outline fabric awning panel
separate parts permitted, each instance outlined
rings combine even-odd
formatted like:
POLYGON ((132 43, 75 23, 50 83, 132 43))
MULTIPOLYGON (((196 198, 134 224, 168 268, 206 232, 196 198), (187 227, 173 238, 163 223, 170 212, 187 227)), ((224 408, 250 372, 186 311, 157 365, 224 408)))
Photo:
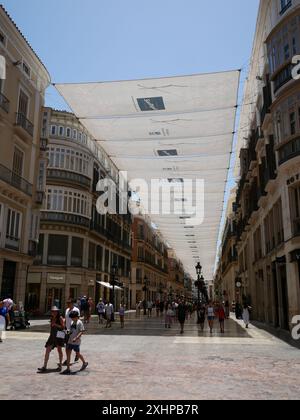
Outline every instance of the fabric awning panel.
MULTIPOLYGON (((182 216, 174 214, 161 215, 149 214, 152 220, 182 262, 186 271, 194 277, 196 261, 199 259, 203 267, 203 273, 206 280, 212 280, 217 248, 218 233, 222 214, 224 195, 230 162, 237 107, 237 99, 240 71, 225 72, 188 76, 126 81, 73 84, 57 84, 57 88, 81 122, 110 157, 119 170, 127 171, 129 181, 139 177, 149 182, 153 179, 170 180, 194 179, 203 179, 205 187, 204 205, 205 213, 204 224, 187 228, 182 216)), ((141 190, 139 194, 141 198, 141 205, 147 201, 146 191, 141 190)), ((192 200, 192 191, 187 191, 187 200, 192 200)), ((162 204, 167 198, 161 198, 162 204)))

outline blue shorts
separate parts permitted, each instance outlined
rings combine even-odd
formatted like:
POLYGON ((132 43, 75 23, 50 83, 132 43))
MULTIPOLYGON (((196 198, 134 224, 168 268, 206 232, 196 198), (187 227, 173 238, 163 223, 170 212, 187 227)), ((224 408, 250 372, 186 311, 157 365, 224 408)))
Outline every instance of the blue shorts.
POLYGON ((208 316, 208 321, 214 321, 215 317, 213 316, 208 316))
POLYGON ((74 352, 79 353, 80 353, 80 347, 79 345, 71 344, 67 344, 67 350, 72 350, 70 351, 74 350, 74 352))

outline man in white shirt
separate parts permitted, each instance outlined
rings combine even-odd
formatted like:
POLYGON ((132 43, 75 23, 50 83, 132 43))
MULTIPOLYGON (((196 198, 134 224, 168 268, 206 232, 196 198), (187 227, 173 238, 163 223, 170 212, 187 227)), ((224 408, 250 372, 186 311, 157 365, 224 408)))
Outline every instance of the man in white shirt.
POLYGON ((114 308, 112 304, 109 302, 105 305, 106 321, 106 327, 104 328, 111 328, 112 316, 114 312, 114 308))
POLYGON ((65 312, 65 322, 66 330, 69 331, 70 331, 71 325, 73 321, 72 320, 69 316, 69 314, 73 311, 77 312, 80 317, 80 312, 78 308, 79 307, 75 307, 75 301, 71 299, 70 298, 67 302, 67 308, 65 312))
MULTIPOLYGON (((69 315, 73 312, 79 313, 78 314, 79 318, 80 316, 80 311, 77 306, 76 308, 75 305, 75 301, 71 299, 70 298, 67 302, 67 308, 65 312, 65 327, 67 331, 66 332, 66 341, 67 343, 70 335, 71 325, 73 321, 70 317, 69 315)), ((76 354, 75 358, 74 363, 78 361, 78 358, 76 354)), ((67 365, 67 360, 62 364, 65 366, 67 365)))

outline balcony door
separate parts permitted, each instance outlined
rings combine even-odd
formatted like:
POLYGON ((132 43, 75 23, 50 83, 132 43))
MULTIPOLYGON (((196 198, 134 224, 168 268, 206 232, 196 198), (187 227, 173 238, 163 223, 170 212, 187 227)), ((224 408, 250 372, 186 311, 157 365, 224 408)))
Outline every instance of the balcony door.
POLYGON ((29 99, 27 95, 21 90, 20 89, 19 100, 18 109, 18 113, 27 118, 29 105, 29 99))
POLYGON ((19 149, 15 147, 14 152, 13 160, 12 173, 13 173, 12 177, 12 181, 13 185, 19 188, 21 187, 21 180, 23 173, 23 169, 24 153, 19 149))

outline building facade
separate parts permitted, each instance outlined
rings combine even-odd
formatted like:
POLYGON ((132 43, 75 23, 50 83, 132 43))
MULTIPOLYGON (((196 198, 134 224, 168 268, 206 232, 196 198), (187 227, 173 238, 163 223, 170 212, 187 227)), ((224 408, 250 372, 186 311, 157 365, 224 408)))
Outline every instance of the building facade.
POLYGON ((241 283, 243 292, 253 306, 253 318, 277 328, 289 331, 293 316, 300 314, 300 82, 299 78, 293 78, 293 57, 300 54, 300 0, 273 0, 269 2, 261 1, 248 79, 246 84, 239 132, 240 156, 240 178, 235 202, 236 240, 238 259, 238 283, 241 283))
POLYGON ((40 141, 40 134, 41 114, 44 103, 44 91, 50 83, 50 77, 46 69, 29 44, 2 6, 0 6, 0 55, 6 59, 6 80, 0 80, 0 297, 12 296, 15 302, 25 304, 26 281, 29 268, 32 264, 38 241, 39 219, 40 208, 43 198, 43 186, 39 182, 38 176, 43 159, 43 146, 40 141))
POLYGON ((132 303, 134 308, 136 303, 141 301, 148 300, 154 301, 165 299, 168 293, 169 282, 168 281, 168 252, 167 248, 159 234, 152 226, 150 221, 147 217, 135 216, 132 225, 132 239, 133 243, 132 262, 132 303))
POLYGON ((236 243, 236 236, 237 232, 233 202, 235 201, 235 196, 236 192, 234 188, 231 192, 227 207, 225 225, 222 238, 218 266, 215 278, 215 295, 217 300, 227 301, 231 302, 239 299, 241 293, 243 296, 243 291, 236 287, 236 280, 238 276, 238 259, 236 243))
POLYGON ((176 255, 173 250, 168 250, 168 282, 167 286, 169 295, 173 298, 178 298, 186 295, 185 282, 185 274, 183 266, 181 262, 177 259, 176 255))
POLYGON ((114 302, 117 307, 122 299, 130 306, 131 240, 131 216, 117 214, 100 215, 95 206, 99 195, 96 190, 99 179, 110 178, 118 185, 118 171, 103 151, 90 136, 73 114, 44 107, 42 119, 42 137, 47 147, 44 163, 45 180, 41 181, 45 186, 45 195, 41 212, 40 236, 34 265, 30 268, 27 283, 28 308, 32 311, 47 312, 53 304, 59 302, 59 307, 64 307, 67 298, 76 299, 84 295, 91 297, 94 301, 98 301, 100 297, 106 300, 112 299, 112 292, 109 284, 112 279, 112 265, 117 267, 115 279, 123 284, 123 290, 116 289, 114 302))

